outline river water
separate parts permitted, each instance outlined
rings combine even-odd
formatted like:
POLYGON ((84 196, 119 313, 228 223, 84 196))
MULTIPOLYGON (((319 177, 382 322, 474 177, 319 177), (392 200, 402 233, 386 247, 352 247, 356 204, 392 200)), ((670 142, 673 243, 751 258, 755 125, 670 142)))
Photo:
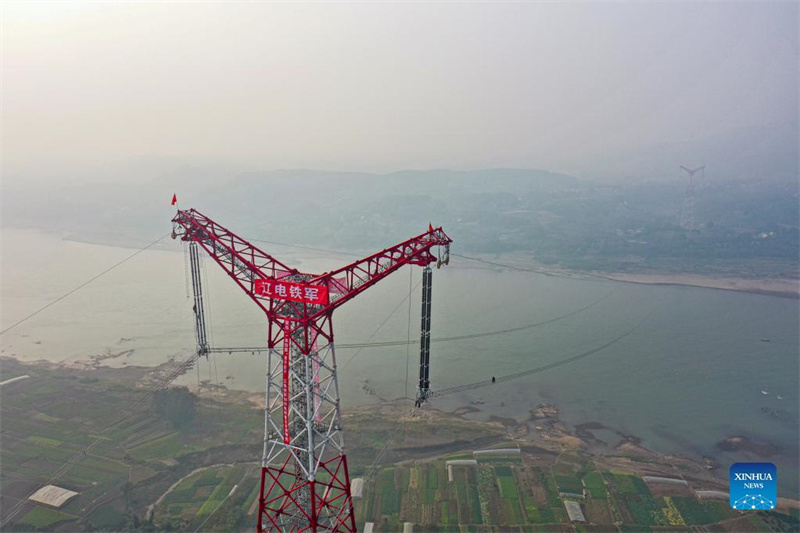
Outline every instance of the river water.
MULTIPOLYGON (((638 285, 595 279, 572 279, 499 269, 453 257, 450 265, 434 272, 432 338, 513 328, 557 318, 599 301, 587 310, 542 326, 509 334, 432 344, 431 380, 433 389, 488 379, 551 363, 597 348, 639 326, 631 335, 585 359, 522 379, 436 399, 436 407, 449 411, 469 404, 481 410, 470 416, 486 419, 491 415, 526 419, 530 410, 543 401, 559 406, 561 419, 570 425, 596 421, 627 435, 637 436, 650 449, 697 459, 708 455, 721 463, 720 477, 732 462, 769 460, 777 465, 781 496, 798 499, 800 353, 797 300, 700 288, 638 285), (754 442, 773 445, 779 451, 768 459, 744 451, 724 452, 715 445, 729 436, 744 436, 754 442)), ((187 291, 183 245, 168 238, 0 337, 2 353, 26 360, 76 361, 99 355, 122 355, 104 360, 108 365, 157 365, 173 355, 185 357, 193 351, 192 311, 187 291)), ((2 330, 129 255, 132 250, 63 240, 61 236, 29 230, 2 230, 2 330)), ((404 268, 342 307, 334 314, 337 344, 413 339, 419 336, 419 287, 407 302, 401 301, 421 278, 420 268, 404 268)), ((414 394, 418 347, 411 346, 337 350, 340 386, 344 407, 414 394)), ((251 301, 207 258, 203 267, 214 347, 257 346, 265 343, 265 321, 251 301)), ((265 358, 249 354, 217 354, 180 380, 191 387, 204 379, 245 390, 263 390, 265 358)), ((322 272, 351 261, 349 257, 264 245, 273 255, 305 271, 322 272)))

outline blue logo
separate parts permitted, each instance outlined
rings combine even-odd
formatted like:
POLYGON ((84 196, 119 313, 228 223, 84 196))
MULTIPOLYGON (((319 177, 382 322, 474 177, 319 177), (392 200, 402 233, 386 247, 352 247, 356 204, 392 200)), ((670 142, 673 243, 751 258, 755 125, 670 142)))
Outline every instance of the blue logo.
POLYGON ((730 468, 730 507, 737 510, 769 510, 774 509, 777 503, 777 473, 775 465, 771 463, 735 463, 730 468))

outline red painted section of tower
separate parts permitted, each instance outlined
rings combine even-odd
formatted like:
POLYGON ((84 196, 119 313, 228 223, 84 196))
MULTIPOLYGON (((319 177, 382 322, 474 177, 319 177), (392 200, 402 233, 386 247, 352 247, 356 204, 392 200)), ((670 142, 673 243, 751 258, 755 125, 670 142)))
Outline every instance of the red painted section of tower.
POLYGON ((270 368, 267 373, 268 403, 266 407, 264 448, 259 503, 258 531, 327 531, 356 532, 339 408, 332 316, 334 310, 405 265, 424 266, 437 261, 430 249, 437 246, 447 246, 453 241, 439 228, 430 228, 424 233, 331 272, 320 274, 303 273, 284 264, 194 209, 180 210, 172 221, 177 235, 202 247, 267 316, 270 363, 280 355, 281 371, 272 376, 270 368), (274 387, 275 403, 269 401, 274 387), (285 288, 276 292, 277 283, 285 288))

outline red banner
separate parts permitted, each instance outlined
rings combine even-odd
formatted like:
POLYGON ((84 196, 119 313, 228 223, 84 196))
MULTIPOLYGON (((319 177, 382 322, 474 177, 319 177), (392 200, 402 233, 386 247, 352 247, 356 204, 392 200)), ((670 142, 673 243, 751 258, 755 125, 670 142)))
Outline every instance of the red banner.
POLYGON ((327 305, 329 302, 328 288, 323 285, 311 285, 300 283, 267 279, 256 279, 254 283, 255 295, 270 298, 274 298, 315 305, 327 305))
POLYGON ((291 326, 288 319, 284 319, 284 324, 283 333, 284 335, 282 367, 283 373, 282 393, 283 405, 283 424, 284 442, 287 446, 291 441, 289 426, 290 398, 290 390, 289 375, 291 348, 291 326))

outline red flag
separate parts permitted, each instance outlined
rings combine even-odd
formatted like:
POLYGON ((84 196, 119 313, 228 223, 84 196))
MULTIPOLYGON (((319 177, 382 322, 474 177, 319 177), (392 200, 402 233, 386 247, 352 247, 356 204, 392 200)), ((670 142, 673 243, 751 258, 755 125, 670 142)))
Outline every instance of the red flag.
POLYGON ((171 205, 176 205, 177 201, 176 193, 175 195, 174 193, 171 201, 171 205))
POLYGON ((431 223, 429 223, 429 232, 433 232, 434 230, 434 229, 431 223))

